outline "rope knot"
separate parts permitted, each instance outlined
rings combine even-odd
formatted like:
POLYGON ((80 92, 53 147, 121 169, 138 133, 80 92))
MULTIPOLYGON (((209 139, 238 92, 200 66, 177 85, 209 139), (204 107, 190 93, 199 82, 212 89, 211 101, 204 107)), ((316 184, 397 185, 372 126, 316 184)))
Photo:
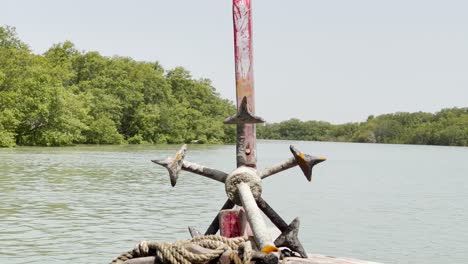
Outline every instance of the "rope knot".
POLYGON ((217 235, 208 235, 193 238, 189 240, 181 240, 174 243, 165 243, 153 241, 142 241, 135 246, 133 250, 123 253, 112 261, 111 264, 122 263, 130 259, 149 256, 155 256, 159 263, 178 264, 202 264, 210 262, 220 258, 225 252, 232 252, 229 257, 236 264, 250 264, 252 257, 252 249, 251 244, 247 237, 228 238, 217 235), (212 250, 208 253, 193 253, 193 245, 212 250), (238 256, 234 251, 242 252, 242 259, 238 256))

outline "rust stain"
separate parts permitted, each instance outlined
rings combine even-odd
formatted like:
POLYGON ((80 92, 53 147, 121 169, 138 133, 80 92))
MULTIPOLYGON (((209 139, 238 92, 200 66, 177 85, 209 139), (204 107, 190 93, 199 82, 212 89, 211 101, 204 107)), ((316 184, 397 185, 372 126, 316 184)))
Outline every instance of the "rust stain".
POLYGON ((261 251, 264 253, 268 254, 274 252, 278 252, 279 250, 280 249, 272 245, 268 245, 264 247, 264 249, 263 247, 261 251))
POLYGON ((237 97, 238 97, 241 101, 244 96, 249 98, 253 96, 253 90, 251 81, 248 79, 241 79, 237 81, 236 86, 237 97))
POLYGON ((299 157, 299 160, 298 160, 301 165, 303 166, 307 166, 307 161, 305 159, 305 155, 301 152, 296 155, 299 157))

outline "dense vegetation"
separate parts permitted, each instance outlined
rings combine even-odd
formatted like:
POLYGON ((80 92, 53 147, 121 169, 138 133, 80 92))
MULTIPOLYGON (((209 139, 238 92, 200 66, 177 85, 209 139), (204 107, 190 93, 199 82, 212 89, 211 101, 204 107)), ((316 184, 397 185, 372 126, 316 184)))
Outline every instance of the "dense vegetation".
POLYGON ((437 145, 460 146, 468 146, 468 108, 453 108, 451 109, 444 109, 434 114, 421 112, 413 113, 399 113, 382 115, 375 117, 370 115, 366 122, 358 123, 349 123, 338 125, 334 125, 327 122, 315 121, 309 121, 303 122, 297 119, 293 119, 278 123, 257 126, 258 137, 265 139, 298 140, 327 141, 354 142, 381 143, 416 144, 437 145))
MULTIPOLYGON (((25 43, 18 39, 14 27, 0 27, 0 147, 20 145, 58 146, 78 144, 163 143, 197 142, 202 143, 226 143, 235 141, 235 127, 223 125, 222 120, 236 112, 232 102, 220 98, 208 79, 197 80, 192 78, 187 70, 180 68, 165 70, 156 62, 138 62, 126 57, 105 57, 96 52, 79 52, 71 42, 58 43, 41 55, 33 54, 25 43)), ((375 117, 370 116, 366 122, 337 125, 319 121, 302 121, 295 119, 273 124, 258 125, 258 138, 269 139, 394 143, 468 146, 468 108, 443 109, 436 114, 426 113, 404 113, 388 114, 375 117)))
POLYGON ((0 146, 29 145, 58 146, 76 144, 117 144, 125 142, 132 143, 178 143, 195 141, 200 143, 231 142, 235 139, 235 127, 223 125, 222 120, 236 112, 232 102, 221 99, 207 79, 194 80, 186 69, 180 68, 165 71, 158 63, 138 62, 126 57, 105 57, 96 52, 79 52, 71 42, 56 44, 42 55, 33 54, 25 43, 18 39, 13 27, 0 27, 0 146))

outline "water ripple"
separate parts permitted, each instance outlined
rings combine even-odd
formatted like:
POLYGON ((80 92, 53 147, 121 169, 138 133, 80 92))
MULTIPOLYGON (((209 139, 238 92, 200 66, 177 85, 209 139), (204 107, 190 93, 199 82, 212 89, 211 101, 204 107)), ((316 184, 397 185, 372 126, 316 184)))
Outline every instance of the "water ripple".
MULTIPOLYGON (((186 228, 190 224, 203 232, 225 200, 224 187, 219 183, 187 173, 181 173, 176 189, 171 187, 165 169, 155 166, 149 160, 172 155, 178 146, 80 146, 68 148, 19 148, 0 151, 0 255, 5 263, 105 263, 143 239, 170 241, 189 237, 186 228)), ((326 156, 330 159, 315 169, 313 184, 307 184, 297 168, 264 181, 264 197, 288 221, 299 215, 302 221, 301 236, 309 252, 345 256, 396 263, 439 263, 447 260, 451 263, 468 263, 465 249, 468 239, 468 149, 409 146, 296 142, 303 151, 326 156), (436 165, 427 163, 434 157, 445 157, 436 165)), ((228 171, 233 169, 235 146, 190 146, 187 159, 228 171)), ((259 145, 259 166, 264 167, 289 158, 288 143, 263 141, 259 145)))

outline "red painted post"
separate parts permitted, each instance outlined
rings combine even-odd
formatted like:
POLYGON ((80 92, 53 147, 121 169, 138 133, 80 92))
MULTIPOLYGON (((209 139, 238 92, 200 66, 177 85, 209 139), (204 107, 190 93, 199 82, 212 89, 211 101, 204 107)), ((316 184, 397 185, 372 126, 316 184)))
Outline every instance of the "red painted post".
MULTIPOLYGON (((251 0, 233 0, 234 43, 235 53, 236 96, 237 98, 237 107, 239 110, 243 98, 247 97, 247 106, 250 113, 255 114, 253 66, 252 40, 251 0)), ((238 167, 243 165, 256 168, 256 129, 255 124, 237 124, 237 165, 238 167)))

